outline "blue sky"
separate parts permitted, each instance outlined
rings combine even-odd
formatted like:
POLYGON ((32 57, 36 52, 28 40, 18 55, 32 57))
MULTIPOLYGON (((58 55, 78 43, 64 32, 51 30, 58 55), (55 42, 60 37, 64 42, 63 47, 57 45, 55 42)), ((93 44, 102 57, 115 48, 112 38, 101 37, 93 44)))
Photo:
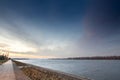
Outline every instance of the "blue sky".
POLYGON ((6 0, 1 0, 0 3, 0 48, 9 50, 12 54, 11 57, 19 56, 26 57, 31 56, 29 55, 40 57, 63 57, 94 56, 115 55, 119 55, 120 53, 120 5, 120 1, 116 0, 90 0, 57 0, 10 0, 12 1, 6 0), (24 55, 26 56, 21 56, 24 55))

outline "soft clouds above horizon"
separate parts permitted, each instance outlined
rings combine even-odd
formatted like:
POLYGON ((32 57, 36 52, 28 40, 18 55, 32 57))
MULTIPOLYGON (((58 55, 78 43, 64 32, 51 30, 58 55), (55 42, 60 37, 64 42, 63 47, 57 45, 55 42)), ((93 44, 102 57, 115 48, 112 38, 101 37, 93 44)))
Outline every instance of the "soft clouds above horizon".
POLYGON ((50 0, 52 1, 46 0, 29 0, 29 2, 26 0, 1 0, 0 3, 0 48, 5 48, 9 50, 13 55, 14 52, 14 56, 10 55, 13 57, 22 55, 26 55, 24 57, 40 56, 43 57, 65 57, 86 56, 93 56, 116 55, 120 55, 120 6, 120 2, 117 0, 102 0, 98 1, 94 0, 91 1, 87 0, 70 0, 68 3, 68 0, 50 0), (28 56, 31 55, 33 56, 28 56))

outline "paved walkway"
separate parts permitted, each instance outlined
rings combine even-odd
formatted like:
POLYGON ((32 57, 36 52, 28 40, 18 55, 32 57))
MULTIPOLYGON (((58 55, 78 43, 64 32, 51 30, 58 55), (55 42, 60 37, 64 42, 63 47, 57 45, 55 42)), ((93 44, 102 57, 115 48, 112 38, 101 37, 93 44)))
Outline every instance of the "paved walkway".
POLYGON ((0 65, 0 80, 16 80, 14 72, 13 65, 11 60, 8 61, 4 63, 5 64, 0 65))

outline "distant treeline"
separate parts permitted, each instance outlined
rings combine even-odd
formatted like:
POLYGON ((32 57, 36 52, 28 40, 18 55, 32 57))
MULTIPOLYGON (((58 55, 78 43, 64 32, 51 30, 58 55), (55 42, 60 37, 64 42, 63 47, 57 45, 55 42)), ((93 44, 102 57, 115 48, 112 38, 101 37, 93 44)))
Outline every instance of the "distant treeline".
POLYGON ((7 60, 8 58, 8 57, 4 55, 0 55, 0 60, 7 60))
POLYGON ((67 58, 65 59, 69 59, 82 60, 120 60, 120 56, 96 56, 92 57, 79 57, 67 58))
POLYGON ((60 60, 120 60, 120 56, 95 56, 91 57, 75 57, 63 58, 53 58, 51 59, 60 60))

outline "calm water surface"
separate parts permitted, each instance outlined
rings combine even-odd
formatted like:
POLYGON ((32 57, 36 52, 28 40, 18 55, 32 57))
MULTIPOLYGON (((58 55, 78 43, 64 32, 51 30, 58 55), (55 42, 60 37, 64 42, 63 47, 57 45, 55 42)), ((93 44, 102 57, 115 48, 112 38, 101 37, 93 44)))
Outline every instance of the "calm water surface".
POLYGON ((31 64, 47 68, 60 71, 72 74, 79 76, 83 76, 88 77, 95 80, 120 80, 120 61, 118 60, 43 60, 39 59, 35 60, 35 59, 33 60, 20 60, 18 61, 22 61, 22 62, 31 64))

